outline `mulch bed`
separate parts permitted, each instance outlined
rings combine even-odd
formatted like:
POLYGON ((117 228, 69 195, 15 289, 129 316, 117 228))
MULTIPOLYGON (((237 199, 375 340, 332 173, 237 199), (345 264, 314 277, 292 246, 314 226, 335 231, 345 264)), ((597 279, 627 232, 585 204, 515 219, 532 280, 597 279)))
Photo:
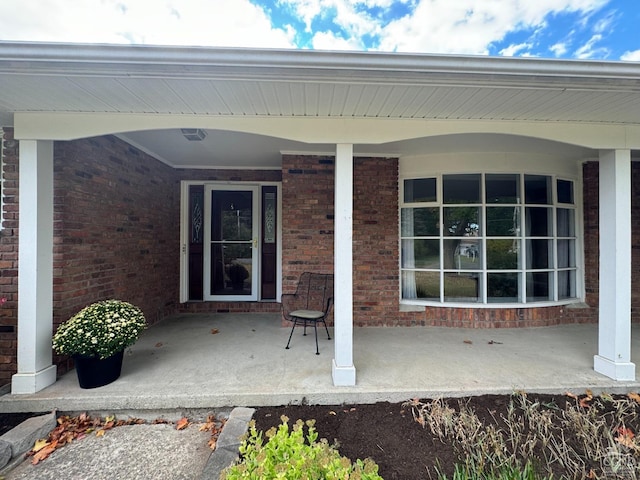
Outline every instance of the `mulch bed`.
MULTIPOLYGON (((398 403, 377 403, 365 405, 331 406, 300 406, 258 407, 253 417, 256 422, 256 429, 264 431, 280 424, 282 415, 288 416, 290 427, 298 418, 304 421, 314 419, 319 438, 326 438, 330 444, 336 443, 341 454, 353 460, 371 458, 379 465, 379 473, 386 480, 437 479, 436 466, 451 479, 455 462, 461 462, 451 445, 446 444, 414 420, 411 407, 398 403)), ((505 415, 511 398, 506 395, 487 395, 460 399, 446 399, 447 403, 454 408, 462 400, 475 411, 477 416, 486 424, 493 423, 505 415)), ((528 394, 527 398, 545 405, 552 405, 564 410, 568 402, 574 404, 578 399, 562 395, 536 395, 528 394)), ((640 413, 640 407, 635 410, 640 413)))
POLYGON ((0 436, 7 432, 24 421, 34 416, 42 415, 44 413, 0 413, 0 436))

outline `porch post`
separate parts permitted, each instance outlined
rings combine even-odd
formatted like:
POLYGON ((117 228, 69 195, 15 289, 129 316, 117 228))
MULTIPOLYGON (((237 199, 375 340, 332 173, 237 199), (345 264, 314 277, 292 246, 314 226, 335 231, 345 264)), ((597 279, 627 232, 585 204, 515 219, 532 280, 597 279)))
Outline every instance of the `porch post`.
POLYGON ((351 386, 356 384, 356 371, 353 362, 353 221, 353 146, 349 144, 337 144, 336 149, 335 173, 334 260, 334 356, 332 368, 333 382, 335 386, 351 386))
POLYGON ((42 141, 24 140, 20 142, 19 163, 19 247, 18 270, 18 372, 12 378, 12 393, 18 394, 34 393, 54 383, 56 379, 56 368, 52 363, 53 269, 53 141, 42 141))
POLYGON ((635 366, 631 361, 631 178, 631 165, 630 150, 602 150, 599 156, 599 240, 600 244, 599 261, 599 325, 598 354, 594 358, 594 370, 618 381, 635 381, 635 366))

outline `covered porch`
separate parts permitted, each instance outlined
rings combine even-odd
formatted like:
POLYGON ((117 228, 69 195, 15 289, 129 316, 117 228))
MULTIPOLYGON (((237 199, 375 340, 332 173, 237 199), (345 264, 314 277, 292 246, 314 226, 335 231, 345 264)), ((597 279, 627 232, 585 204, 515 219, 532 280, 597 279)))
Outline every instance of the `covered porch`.
MULTIPOLYGON (((148 328, 138 342, 126 352, 122 375, 115 383, 95 389, 81 390, 74 371, 65 374, 54 384, 34 394, 0 396, 0 410, 7 412, 32 411, 125 411, 184 409, 206 409, 230 406, 253 406, 307 403, 312 404, 372 403, 380 401, 403 401, 415 397, 426 398, 488 394, 508 394, 517 390, 552 393, 593 391, 597 392, 622 393, 640 390, 640 381, 615 381, 593 370, 593 356, 598 350, 598 324, 580 324, 538 328, 498 329, 466 329, 435 327, 363 327, 354 330, 354 360, 359 366, 355 386, 334 386, 330 368, 336 345, 319 331, 320 356, 316 356, 313 332, 304 337, 300 328, 294 333, 290 350, 284 349, 290 330, 282 327, 279 314, 183 314, 170 317, 148 328)), ((640 362, 640 325, 634 324, 632 334, 632 362, 640 362)))

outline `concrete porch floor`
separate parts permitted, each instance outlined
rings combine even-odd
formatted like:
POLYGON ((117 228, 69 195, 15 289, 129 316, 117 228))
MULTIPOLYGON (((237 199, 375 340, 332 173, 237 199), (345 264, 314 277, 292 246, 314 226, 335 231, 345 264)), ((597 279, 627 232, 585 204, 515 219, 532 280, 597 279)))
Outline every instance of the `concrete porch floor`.
MULTIPOLYGON (((316 356, 313 330, 304 338, 301 329, 295 330, 290 350, 284 349, 290 330, 280 326, 280 316, 272 314, 189 314, 170 317, 146 330, 137 343, 126 351, 121 378, 109 385, 91 390, 80 390, 74 370, 62 376, 55 384, 33 395, 5 395, 0 398, 0 412, 73 411, 124 411, 188 409, 294 404, 306 402, 313 404, 370 403, 380 401, 403 401, 414 397, 463 396, 491 393, 504 394, 519 390, 544 393, 583 392, 588 388, 596 392, 623 393, 640 390, 640 382, 616 382, 593 371, 593 357, 597 350, 597 325, 575 325, 520 329, 454 329, 434 327, 354 328, 354 360, 358 385, 351 387, 334 387, 331 374, 334 343, 327 340, 323 327, 319 329, 320 356, 316 356)), ((640 366, 640 326, 633 325, 632 361, 640 366)))

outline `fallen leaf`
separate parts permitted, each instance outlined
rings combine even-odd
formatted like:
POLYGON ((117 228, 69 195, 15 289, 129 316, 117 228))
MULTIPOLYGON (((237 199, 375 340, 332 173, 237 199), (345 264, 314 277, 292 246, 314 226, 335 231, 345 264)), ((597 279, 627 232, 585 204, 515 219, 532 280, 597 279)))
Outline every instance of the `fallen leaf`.
POLYGON ((219 330, 217 328, 213 328, 212 330, 211 328, 211 334, 215 334, 219 333, 219 330))
POLYGON ((334 415, 334 416, 338 414, 334 411, 329 411, 329 415, 334 415))
POLYGON ((115 416, 108 416, 103 420, 99 417, 92 418, 85 412, 75 417, 67 416, 61 416, 56 419, 57 425, 48 435, 47 439, 40 440, 36 442, 33 449, 27 452, 26 456, 33 457, 32 461, 34 464, 43 460, 49 456, 53 450, 60 448, 76 440, 80 440, 84 438, 89 434, 95 431, 97 436, 100 437, 104 435, 106 431, 117 426, 141 424, 146 423, 145 421, 137 418, 131 418, 127 420, 116 420, 115 416))
POLYGON ((628 448, 634 449, 638 449, 638 446, 634 444, 634 439, 635 435, 631 429, 626 427, 618 427, 618 435, 615 440, 622 445, 628 448))
POLYGON ((209 446, 211 450, 215 450, 217 443, 217 439, 215 438, 211 438, 208 443, 209 446))
POLYGON ((590 407, 590 401, 593 399, 589 397, 586 397, 579 400, 579 404, 581 407, 586 409, 590 407))
POLYGON ((187 417, 182 417, 176 424, 176 430, 182 430, 188 427, 189 423, 189 421, 187 417))
POLYGON ((573 399, 577 400, 578 398, 578 396, 572 393, 567 391, 566 393, 565 391, 565 395, 573 399))
POLYGON ((49 444, 48 440, 44 439, 40 439, 36 441, 32 450, 35 452, 37 452, 48 445, 50 445, 49 444))
POLYGON ((467 344, 471 344, 474 343, 470 340, 464 340, 464 341, 463 343, 467 344))
POLYGON ((56 447, 51 444, 44 448, 43 448, 34 455, 32 461, 30 462, 34 465, 38 464, 41 461, 49 457, 55 450, 56 447))
POLYGON ((640 396, 639 394, 634 392, 630 392, 628 395, 628 399, 629 398, 639 403, 640 403, 640 396))
POLYGON ((163 346, 163 343, 161 342, 159 342, 154 345, 156 346, 154 347, 159 348, 163 346))

